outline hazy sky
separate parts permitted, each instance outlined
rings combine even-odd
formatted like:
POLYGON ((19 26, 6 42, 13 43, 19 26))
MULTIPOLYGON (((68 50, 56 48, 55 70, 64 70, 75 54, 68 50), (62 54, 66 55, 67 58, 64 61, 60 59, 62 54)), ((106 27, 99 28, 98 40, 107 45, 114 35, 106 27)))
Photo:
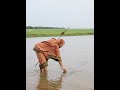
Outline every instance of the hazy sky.
POLYGON ((69 25, 71 29, 72 28, 94 28, 94 0, 26 0, 26 25, 29 26, 40 26, 57 27, 63 27, 67 28, 69 25))

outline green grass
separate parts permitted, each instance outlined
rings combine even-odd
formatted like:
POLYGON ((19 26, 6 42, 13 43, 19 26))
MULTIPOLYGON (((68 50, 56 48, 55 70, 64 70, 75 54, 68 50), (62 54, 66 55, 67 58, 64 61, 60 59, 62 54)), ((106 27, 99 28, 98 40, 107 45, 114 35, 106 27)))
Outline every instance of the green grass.
MULTIPOLYGON (((26 37, 41 37, 54 36, 60 36, 61 32, 64 32, 66 30, 64 29, 26 29, 26 37)), ((93 35, 94 33, 94 29, 68 29, 63 36, 73 36, 86 35, 93 35)))

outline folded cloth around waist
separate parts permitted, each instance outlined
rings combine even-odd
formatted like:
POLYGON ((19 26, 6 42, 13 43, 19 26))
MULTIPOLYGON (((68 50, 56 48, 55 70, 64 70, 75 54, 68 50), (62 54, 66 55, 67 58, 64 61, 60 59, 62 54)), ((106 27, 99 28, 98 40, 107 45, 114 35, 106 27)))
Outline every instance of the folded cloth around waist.
POLYGON ((40 69, 42 69, 48 66, 48 62, 47 61, 44 63, 39 65, 40 69))
POLYGON ((60 62, 58 61, 62 61, 61 57, 57 57, 55 56, 49 55, 49 59, 50 58, 54 60, 60 62))

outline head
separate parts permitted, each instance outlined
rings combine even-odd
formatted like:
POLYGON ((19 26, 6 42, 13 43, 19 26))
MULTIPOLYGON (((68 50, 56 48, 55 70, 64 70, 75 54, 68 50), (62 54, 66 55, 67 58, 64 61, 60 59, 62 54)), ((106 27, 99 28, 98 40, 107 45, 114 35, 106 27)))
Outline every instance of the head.
POLYGON ((62 39, 60 39, 59 38, 58 43, 60 49, 65 43, 66 42, 62 39))

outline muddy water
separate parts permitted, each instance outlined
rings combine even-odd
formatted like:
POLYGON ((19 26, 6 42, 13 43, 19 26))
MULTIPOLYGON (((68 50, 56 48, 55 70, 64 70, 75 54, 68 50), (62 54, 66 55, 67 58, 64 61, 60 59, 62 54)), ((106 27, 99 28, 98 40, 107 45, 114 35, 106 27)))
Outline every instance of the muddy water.
MULTIPOLYGON (((48 65, 49 63, 48 70, 48 74, 46 75, 41 75, 39 71, 39 67, 38 64, 35 68, 35 64, 37 63, 37 58, 35 52, 32 50, 35 43, 39 42, 43 40, 47 40, 51 38, 52 37, 44 37, 30 38, 26 38, 26 90, 94 90, 94 36, 92 35, 88 36, 70 36, 62 37, 66 42, 64 46, 60 49, 62 58, 64 64, 68 70, 68 72, 64 74, 61 69, 58 63, 51 59, 49 60, 48 65)), ((57 38, 59 37, 54 37, 57 38)))

